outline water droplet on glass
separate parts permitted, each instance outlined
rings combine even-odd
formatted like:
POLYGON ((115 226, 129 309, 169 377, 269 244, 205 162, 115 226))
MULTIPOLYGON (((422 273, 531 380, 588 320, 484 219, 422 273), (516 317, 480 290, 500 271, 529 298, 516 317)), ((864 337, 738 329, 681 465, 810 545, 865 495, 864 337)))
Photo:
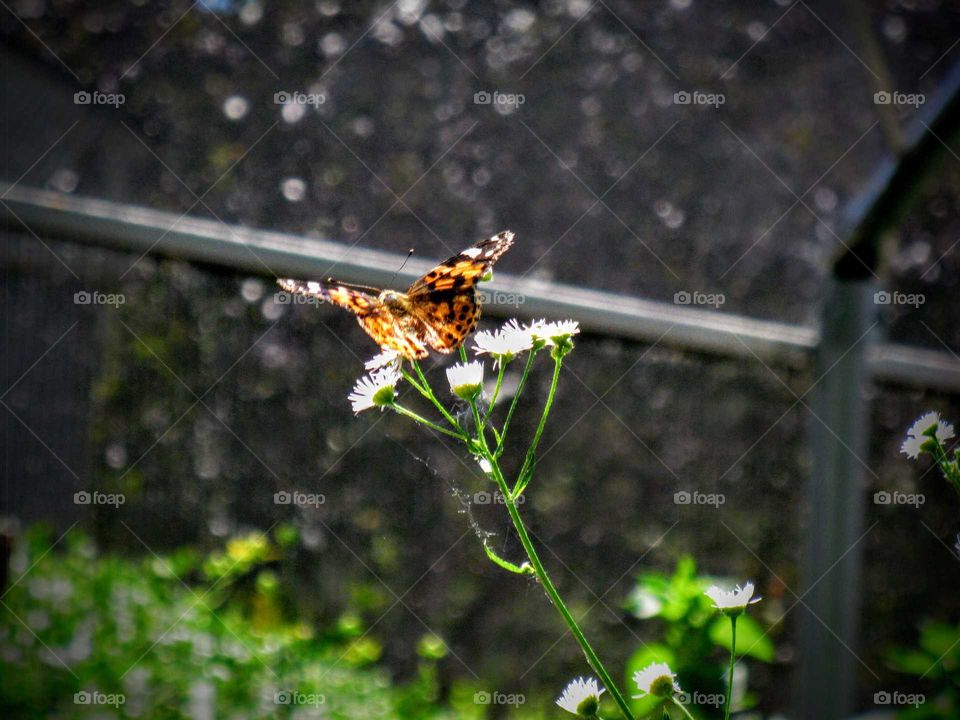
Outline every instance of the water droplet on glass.
POLYGON ((299 178, 287 178, 281 183, 281 188, 284 198, 290 202, 301 202, 305 196, 307 187, 305 182, 299 178))
POLYGON ((243 281, 241 285, 241 295, 247 302, 252 303, 257 301, 263 296, 264 290, 263 282, 258 278, 250 278, 243 281))
POLYGON ((340 55, 347 49, 347 43, 343 36, 336 32, 332 32, 325 35, 320 41, 318 45, 321 52, 328 57, 340 55))
POLYGON ((505 25, 512 31, 518 33, 523 33, 528 31, 532 26, 536 20, 536 15, 531 11, 524 9, 514 9, 507 13, 504 19, 505 25))
POLYGON ((234 120, 240 120, 249 112, 249 102, 244 98, 238 95, 234 95, 227 98, 223 106, 223 111, 227 118, 234 120))
POLYGON ((759 21, 753 21, 748 24, 746 30, 748 37, 755 42, 763 40, 768 31, 766 24, 759 21))
POLYGON ((107 465, 113 469, 120 469, 126 466, 127 462, 127 452, 125 446, 120 443, 113 443, 106 449, 105 458, 107 465))
POLYGON ((306 105, 301 103, 287 103, 282 106, 281 115, 284 121, 290 124, 294 124, 303 118, 306 112, 306 105))
POLYGON ((282 31, 282 37, 284 44, 293 47, 301 45, 304 41, 305 37, 303 29, 299 23, 289 22, 284 24, 282 31))
POLYGON ((832 211, 836 208, 838 200, 836 193, 828 187, 819 187, 814 192, 814 200, 817 207, 824 212, 828 212, 832 211))
POLYGON ((50 184, 55 190, 65 193, 71 193, 76 189, 79 183, 79 176, 75 171, 66 168, 62 168, 55 171, 50 179, 50 184))
POLYGON ((894 15, 890 15, 884 19, 883 26, 883 35, 893 42, 900 43, 906 39, 907 31, 907 27, 903 18, 894 15))
POLYGON ((261 4, 255 0, 251 0, 243 5, 239 13, 239 18, 244 24, 249 26, 255 24, 261 20, 263 15, 263 8, 261 4))

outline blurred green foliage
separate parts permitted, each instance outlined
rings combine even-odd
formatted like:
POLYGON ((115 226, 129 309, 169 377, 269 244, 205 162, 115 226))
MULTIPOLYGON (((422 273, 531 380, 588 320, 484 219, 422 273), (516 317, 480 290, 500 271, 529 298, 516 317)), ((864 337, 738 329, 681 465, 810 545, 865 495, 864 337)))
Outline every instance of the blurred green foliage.
POLYGON ((932 718, 960 718, 960 636, 960 626, 930 620, 921 627, 917 648, 894 648, 888 655, 888 664, 897 671, 924 680, 924 695, 920 696, 912 692, 902 692, 898 700, 903 701, 913 698, 924 700, 901 710, 897 716, 909 720, 926 720, 932 718))
MULTIPOLYGON (((0 628, 0 703, 6 717, 231 718, 427 718, 486 718, 491 708, 474 700, 482 688, 458 684, 443 688, 437 666, 447 653, 443 639, 429 633, 422 638, 417 649, 420 660, 415 678, 396 684, 377 663, 382 645, 356 614, 345 613, 333 626, 319 630, 301 619, 289 617, 288 586, 282 582, 281 549, 298 539, 291 526, 280 526, 268 535, 256 531, 230 540, 223 549, 204 556, 189 548, 158 556, 128 558, 100 553, 80 530, 73 530, 51 551, 54 534, 37 525, 21 536, 11 564, 11 586, 4 598, 0 628)), ((525 718, 543 717, 532 705, 521 710, 525 718)))
MULTIPOLYGON (((716 610, 704 592, 717 579, 697 575, 695 560, 689 556, 682 556, 672 575, 653 572, 641 575, 626 602, 628 611, 640 620, 659 620, 661 642, 644 644, 629 660, 627 668, 627 685, 633 688, 632 675, 655 662, 666 662, 677 675, 680 686, 687 693, 697 693, 696 697, 718 697, 724 693, 731 638, 730 620, 716 610)), ((737 673, 747 670, 741 656, 769 663, 774 660, 774 645, 759 624, 748 614, 743 614, 737 620, 737 653, 741 660, 737 673)), ((742 708, 754 705, 757 700, 745 691, 746 676, 743 672, 736 681, 734 691, 735 707, 742 708)), ((695 715, 703 717, 723 717, 723 704, 716 706, 705 705, 689 708, 695 715)), ((634 708, 639 716, 653 711, 657 703, 649 697, 635 701, 634 708)))

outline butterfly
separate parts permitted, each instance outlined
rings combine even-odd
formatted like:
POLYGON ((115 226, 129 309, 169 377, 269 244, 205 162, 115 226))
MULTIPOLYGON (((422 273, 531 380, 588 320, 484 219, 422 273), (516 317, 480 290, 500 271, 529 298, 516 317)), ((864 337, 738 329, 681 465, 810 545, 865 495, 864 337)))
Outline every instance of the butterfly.
POLYGON ((514 243, 514 232, 504 231, 465 250, 441 263, 412 284, 406 292, 362 287, 329 279, 325 282, 278 279, 278 283, 285 291, 312 297, 335 304, 354 313, 361 327, 382 349, 394 351, 410 360, 427 357, 430 348, 445 355, 456 350, 477 324, 480 314, 476 285, 490 272, 493 265, 514 243))

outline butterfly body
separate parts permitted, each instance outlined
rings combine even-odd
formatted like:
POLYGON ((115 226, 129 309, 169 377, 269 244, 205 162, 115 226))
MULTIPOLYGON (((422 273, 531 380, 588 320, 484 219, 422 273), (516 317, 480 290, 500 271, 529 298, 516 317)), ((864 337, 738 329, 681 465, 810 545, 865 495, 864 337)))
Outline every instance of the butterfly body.
POLYGON ((391 350, 410 360, 426 357, 431 349, 444 354, 454 352, 474 328, 480 316, 476 285, 490 273, 496 260, 512 246, 514 238, 513 232, 505 231, 479 243, 448 259, 414 282, 406 292, 389 289, 378 291, 329 280, 324 282, 281 279, 277 281, 285 291, 318 298, 349 310, 355 314, 361 327, 384 349, 391 350))

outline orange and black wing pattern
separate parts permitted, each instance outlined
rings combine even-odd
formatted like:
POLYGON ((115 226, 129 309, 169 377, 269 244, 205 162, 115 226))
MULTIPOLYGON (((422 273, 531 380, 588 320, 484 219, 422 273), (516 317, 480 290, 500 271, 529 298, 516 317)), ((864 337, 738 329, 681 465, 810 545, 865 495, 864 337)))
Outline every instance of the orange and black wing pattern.
POLYGON ((476 290, 477 283, 490 273, 492 266, 513 244, 514 233, 506 231, 479 243, 450 258, 416 281, 405 294, 396 292, 392 306, 382 301, 380 297, 343 283, 282 279, 277 282, 286 291, 315 298, 338 305, 354 313, 362 327, 381 348, 393 350, 408 359, 419 359, 428 356, 428 347, 445 354, 455 351, 475 327, 481 313, 476 290))
POLYGON ((425 340, 435 351, 446 354, 455 351, 476 326, 480 316, 480 306, 476 290, 477 283, 490 273, 493 265, 513 244, 514 234, 507 230, 479 243, 450 258, 436 267, 413 284, 407 291, 411 312, 425 325, 425 340))

